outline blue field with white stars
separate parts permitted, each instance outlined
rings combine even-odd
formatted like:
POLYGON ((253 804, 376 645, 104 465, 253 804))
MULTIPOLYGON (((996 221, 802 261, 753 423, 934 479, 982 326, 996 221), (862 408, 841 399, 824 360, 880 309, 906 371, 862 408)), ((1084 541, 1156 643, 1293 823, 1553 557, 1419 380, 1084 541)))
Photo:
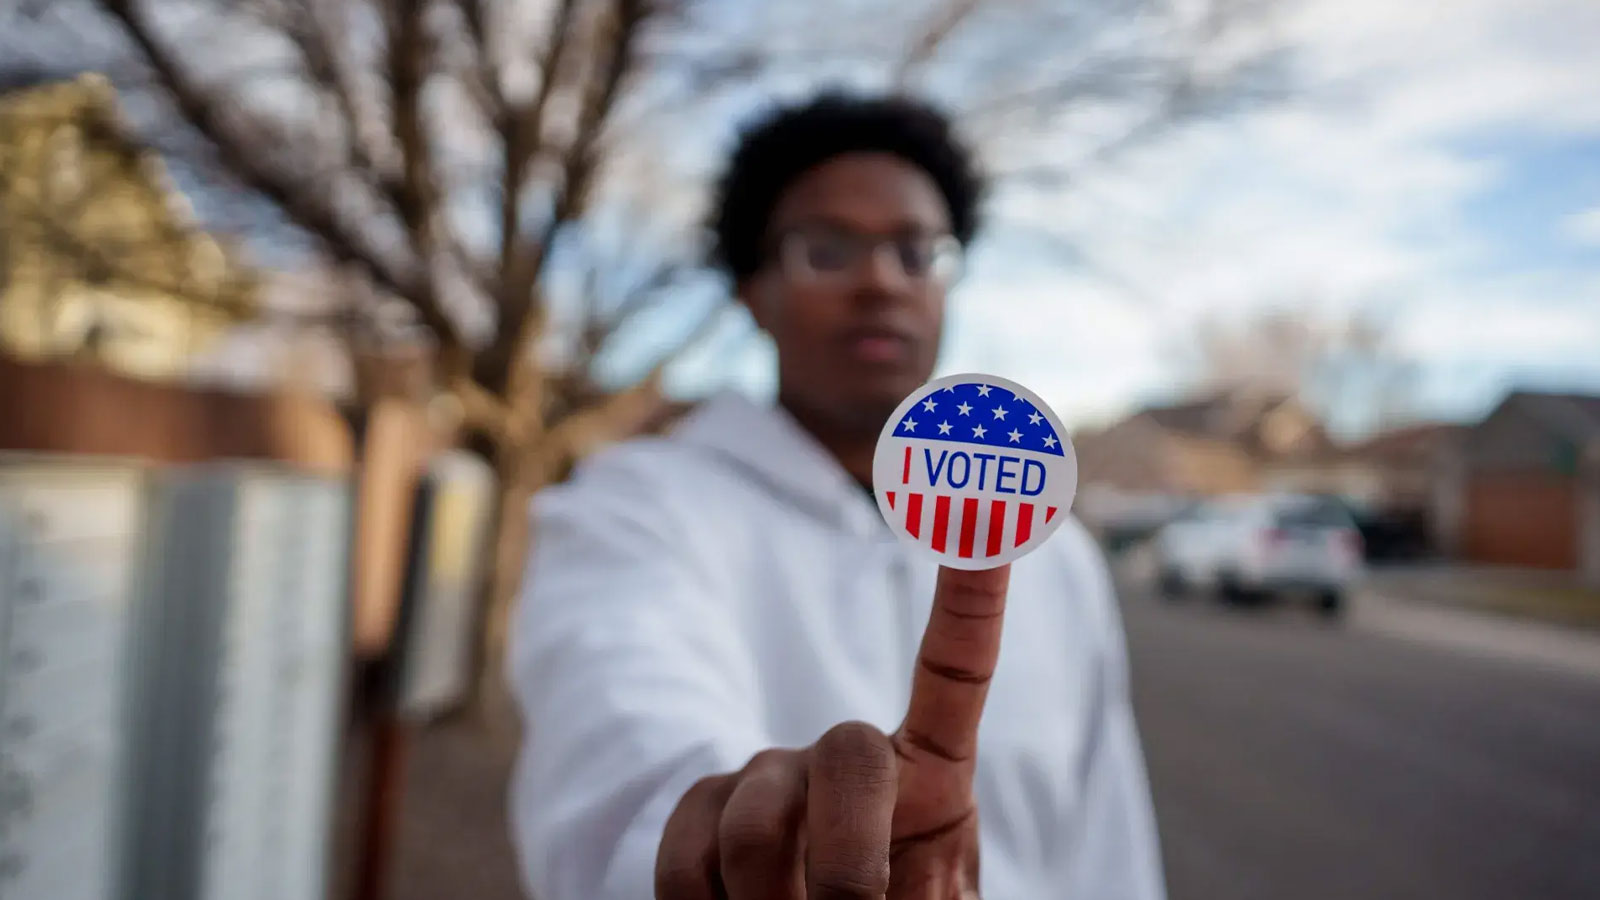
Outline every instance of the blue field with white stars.
POLYGON ((894 434, 899 437, 951 442, 1064 456, 1061 439, 1047 417, 1029 401, 1004 388, 979 382, 971 382, 948 386, 926 395, 897 423, 894 434))

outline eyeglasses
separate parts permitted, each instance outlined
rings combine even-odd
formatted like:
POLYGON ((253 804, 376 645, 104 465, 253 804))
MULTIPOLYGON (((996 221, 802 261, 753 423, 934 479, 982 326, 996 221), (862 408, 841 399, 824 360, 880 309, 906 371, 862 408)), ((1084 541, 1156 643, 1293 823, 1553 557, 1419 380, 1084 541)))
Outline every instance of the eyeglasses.
POLYGON ((822 227, 818 228, 796 228, 783 233, 778 240, 776 258, 785 276, 798 281, 836 281, 850 278, 868 258, 876 261, 888 249, 891 263, 901 275, 914 282, 948 285, 960 275, 964 252, 959 241, 950 234, 909 234, 885 237, 854 232, 846 229, 822 227))

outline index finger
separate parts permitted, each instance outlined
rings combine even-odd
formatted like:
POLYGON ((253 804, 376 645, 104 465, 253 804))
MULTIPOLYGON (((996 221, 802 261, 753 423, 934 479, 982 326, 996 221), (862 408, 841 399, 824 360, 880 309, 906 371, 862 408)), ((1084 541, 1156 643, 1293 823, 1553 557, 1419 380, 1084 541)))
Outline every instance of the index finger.
POLYGON ((900 739, 930 756, 949 763, 968 764, 975 758, 978 727, 994 668, 998 660, 1010 564, 978 572, 941 567, 931 611, 918 656, 907 714, 899 734, 900 739))

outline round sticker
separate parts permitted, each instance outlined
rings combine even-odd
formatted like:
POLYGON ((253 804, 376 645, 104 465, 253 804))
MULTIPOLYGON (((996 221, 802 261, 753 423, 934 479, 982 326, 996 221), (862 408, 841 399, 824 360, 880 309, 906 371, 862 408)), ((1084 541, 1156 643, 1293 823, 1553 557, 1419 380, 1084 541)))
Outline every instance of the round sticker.
POLYGON ((1077 460, 1060 420, 1035 393, 1006 379, 984 374, 959 374, 936 379, 906 397, 881 433, 874 455, 873 484, 880 511, 896 533, 948 567, 971 570, 991 568, 1013 561, 1037 548, 1066 518, 1077 484, 1077 460))

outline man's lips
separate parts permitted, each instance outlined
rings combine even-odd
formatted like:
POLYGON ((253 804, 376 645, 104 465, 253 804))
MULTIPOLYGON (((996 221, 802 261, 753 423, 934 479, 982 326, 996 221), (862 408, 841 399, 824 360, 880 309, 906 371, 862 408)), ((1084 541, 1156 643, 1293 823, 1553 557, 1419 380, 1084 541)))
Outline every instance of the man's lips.
POLYGON ((914 343, 910 335, 893 329, 870 328, 852 331, 845 336, 844 346, 848 354, 857 361, 873 364, 883 364, 902 363, 908 361, 912 353, 914 343))

